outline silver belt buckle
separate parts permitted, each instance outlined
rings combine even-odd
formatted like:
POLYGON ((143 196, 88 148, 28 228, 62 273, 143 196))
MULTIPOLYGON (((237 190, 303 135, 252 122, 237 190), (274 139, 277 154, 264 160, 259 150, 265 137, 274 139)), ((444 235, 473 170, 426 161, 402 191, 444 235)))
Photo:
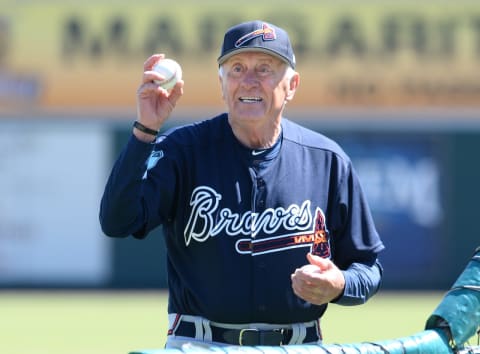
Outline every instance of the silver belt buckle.
POLYGON ((278 333, 280 335, 281 339, 278 344, 274 344, 276 345, 283 345, 284 330, 283 328, 279 329, 267 330, 263 331, 256 329, 249 328, 245 328, 240 330, 239 337, 239 345, 243 346, 243 335, 246 333, 252 332, 256 332, 257 334, 257 345, 266 345, 262 343, 264 342, 264 336, 261 334, 269 333, 270 335, 274 333, 278 333))
POLYGON ((239 345, 243 346, 243 336, 245 332, 258 332, 258 330, 257 329, 243 328, 245 329, 241 329, 239 335, 239 345))

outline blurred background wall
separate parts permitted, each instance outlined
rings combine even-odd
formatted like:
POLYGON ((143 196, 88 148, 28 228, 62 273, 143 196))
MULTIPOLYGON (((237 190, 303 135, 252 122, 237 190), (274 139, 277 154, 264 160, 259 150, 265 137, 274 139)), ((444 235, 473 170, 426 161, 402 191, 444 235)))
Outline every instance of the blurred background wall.
POLYGON ((122 1, 18 1, 0 0, 0 288, 162 288, 166 286, 165 253, 161 228, 142 241, 130 239, 113 240, 103 236, 98 223, 98 207, 105 182, 115 158, 131 132, 135 111, 135 92, 141 78, 143 61, 152 53, 163 52, 182 63, 186 91, 168 123, 168 127, 210 117, 224 110, 218 84, 216 59, 225 29, 241 21, 252 19, 268 20, 288 30, 295 48, 302 85, 285 113, 289 118, 336 139, 351 156, 363 182, 379 230, 387 247, 381 259, 385 269, 385 289, 449 289, 480 241, 476 223, 480 218, 480 158, 480 3, 474 0, 376 1, 262 1, 234 3, 223 1, 122 1))

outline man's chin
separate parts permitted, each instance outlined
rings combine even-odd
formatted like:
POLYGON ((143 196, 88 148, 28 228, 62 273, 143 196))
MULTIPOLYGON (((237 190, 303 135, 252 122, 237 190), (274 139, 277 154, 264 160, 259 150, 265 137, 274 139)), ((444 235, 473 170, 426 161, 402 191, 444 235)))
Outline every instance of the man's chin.
POLYGON ((243 110, 230 113, 237 119, 243 121, 259 121, 264 119, 265 117, 265 112, 264 110, 256 109, 243 109, 243 110))

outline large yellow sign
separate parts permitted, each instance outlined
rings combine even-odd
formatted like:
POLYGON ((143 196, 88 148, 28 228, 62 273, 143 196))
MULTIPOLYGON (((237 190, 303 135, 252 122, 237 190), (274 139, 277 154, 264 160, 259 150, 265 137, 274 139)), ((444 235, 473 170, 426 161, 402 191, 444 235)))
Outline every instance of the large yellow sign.
POLYGON ((91 108, 120 109, 134 106, 136 89, 141 79, 143 62, 151 53, 162 52, 179 61, 184 68, 185 94, 180 104, 185 107, 216 107, 222 105, 218 84, 216 60, 224 31, 231 25, 248 19, 264 19, 287 29, 294 44, 302 84, 293 104, 298 107, 337 106, 479 106, 480 97, 480 2, 436 0, 414 1, 263 1, 230 3, 225 1, 163 1, 159 0, 115 1, 0 1, 0 106, 4 109, 60 109, 91 108))

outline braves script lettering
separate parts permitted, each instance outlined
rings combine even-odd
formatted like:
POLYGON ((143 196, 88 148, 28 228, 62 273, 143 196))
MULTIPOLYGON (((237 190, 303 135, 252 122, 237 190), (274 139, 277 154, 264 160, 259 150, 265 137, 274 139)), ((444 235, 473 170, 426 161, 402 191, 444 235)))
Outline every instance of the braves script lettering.
POLYGON ((300 205, 292 204, 286 209, 282 207, 265 209, 262 213, 258 213, 247 211, 242 214, 235 213, 228 208, 224 208, 219 211, 219 202, 223 197, 213 189, 205 186, 201 186, 194 189, 191 196, 190 205, 192 208, 190 216, 184 231, 185 243, 188 246, 192 240, 199 242, 204 242, 210 237, 214 237, 223 232, 230 236, 237 236, 241 235, 254 237, 261 232, 268 234, 273 234, 281 228, 287 231, 303 231, 308 229, 312 224, 313 219, 310 209, 311 200, 306 200, 300 205))

